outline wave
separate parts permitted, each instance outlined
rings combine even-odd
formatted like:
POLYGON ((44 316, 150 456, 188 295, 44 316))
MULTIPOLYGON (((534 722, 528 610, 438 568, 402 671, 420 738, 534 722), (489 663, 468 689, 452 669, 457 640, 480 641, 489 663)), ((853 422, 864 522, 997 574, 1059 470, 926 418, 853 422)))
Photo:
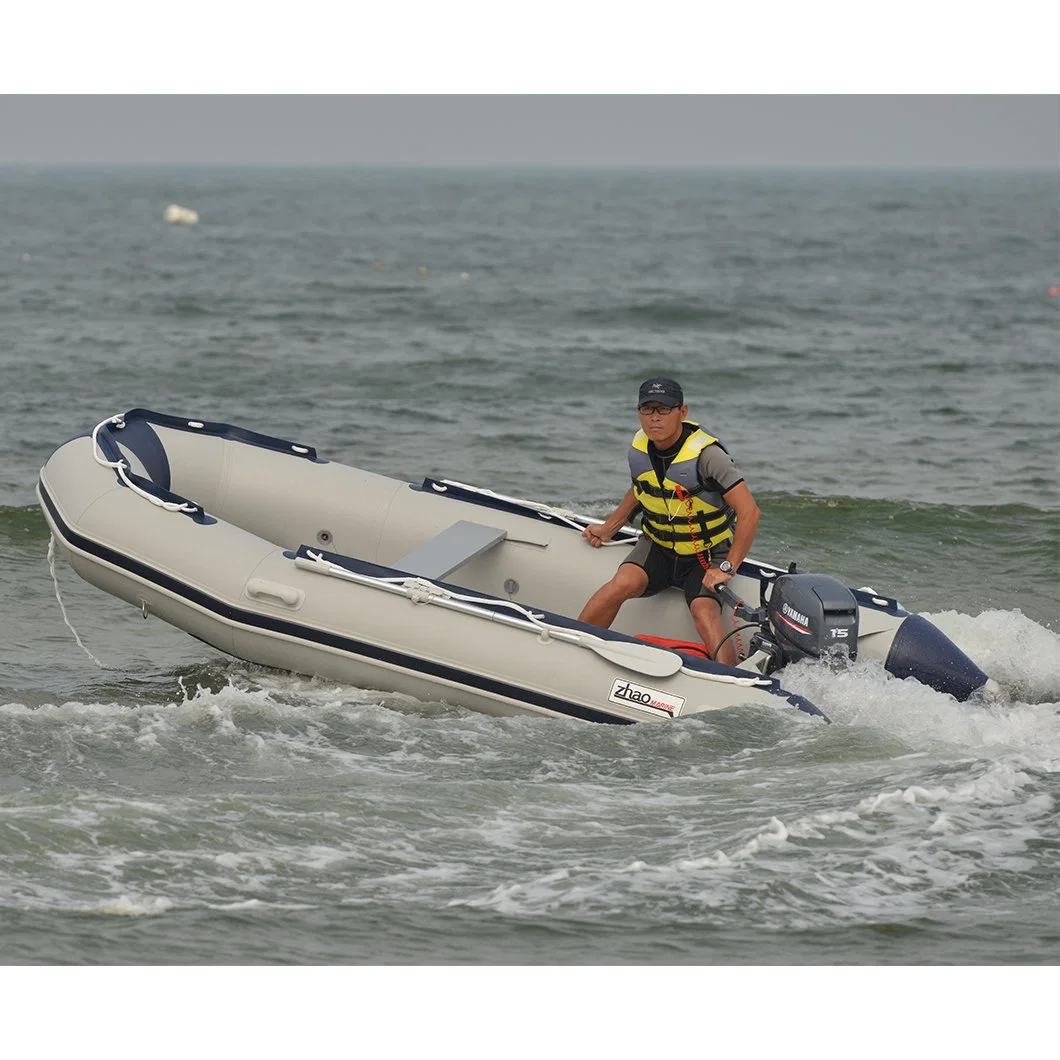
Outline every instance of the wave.
POLYGON ((573 314, 577 320, 610 325, 624 323, 637 327, 648 325, 670 328, 712 328, 716 330, 735 331, 751 328, 782 328, 787 326, 785 320, 788 316, 814 315, 820 312, 816 307, 785 306, 783 312, 747 311, 738 307, 721 304, 709 305, 701 301, 661 298, 616 306, 604 305, 575 310, 573 314))
POLYGON ((967 506, 848 497, 827 497, 764 492, 756 495, 763 514, 752 556, 784 566, 796 561, 799 570, 826 573, 856 587, 868 584, 914 611, 958 610, 970 616, 997 609, 1019 611, 1048 628, 1060 629, 1060 522, 1055 509, 1026 504, 967 506))
POLYGON ((977 550, 981 558, 995 555, 1001 548, 1016 549, 1025 560, 1037 555, 1044 562, 1052 560, 1050 570, 1056 571, 1056 560, 1060 555, 1060 519, 1056 508, 1026 503, 990 505, 957 505, 908 500, 798 494, 774 491, 756 492, 758 503, 771 514, 771 521, 793 532, 811 534, 826 530, 831 535, 849 532, 889 537, 896 545, 925 544, 931 553, 955 546, 977 550))
POLYGON ((619 911, 648 930, 705 919, 734 928, 762 917, 776 930, 834 929, 837 912, 849 924, 899 923, 923 931, 922 917, 946 906, 953 886, 969 890, 986 904, 1009 893, 1046 894, 1055 877, 1038 851, 1057 841, 1050 787, 1060 766, 1060 716, 1053 705, 968 705, 860 662, 838 673, 821 664, 799 664, 789 682, 828 706, 833 726, 816 725, 791 713, 741 707, 668 725, 621 728, 533 718, 496 718, 236 665, 175 674, 168 691, 149 700, 0 705, 0 764, 52 771, 79 790, 73 800, 61 788, 47 805, 16 806, 14 818, 25 837, 3 897, 17 909, 68 909, 127 917, 246 901, 327 903, 338 884, 357 902, 490 909, 503 917, 608 922, 619 911), (149 875, 129 871, 131 859, 149 875))
POLYGON ((9 506, 0 505, 0 541, 7 545, 36 545, 48 540, 50 532, 40 506, 35 505, 9 506))
MULTIPOLYGON (((632 755, 662 754, 661 766, 686 755, 697 772, 710 769, 709 758, 744 760, 749 742, 767 753, 826 765, 839 759, 875 761, 881 753, 906 755, 910 751, 943 752, 957 758, 991 746, 999 758, 1016 755, 1023 766, 1044 773, 1060 771, 1060 637, 1017 613, 993 612, 974 617, 950 612, 928 616, 964 645, 992 653, 987 665, 1003 684, 999 700, 960 702, 915 681, 896 679, 876 660, 862 659, 840 666, 821 660, 805 660, 784 669, 784 684, 826 706, 834 727, 812 726, 799 714, 754 706, 700 714, 666 726, 642 725, 624 729, 533 717, 495 718, 437 701, 341 684, 227 659, 162 668, 146 676, 139 670, 112 670, 83 681, 70 695, 25 695, 6 689, 0 715, 8 736, 36 736, 62 742, 64 727, 77 723, 105 749, 117 740, 139 745, 170 743, 174 751, 207 738, 220 759, 226 758, 225 742, 257 755, 264 737, 278 756, 296 762, 309 755, 340 770, 355 756, 359 769, 386 769, 378 753, 411 768, 428 750, 431 761, 459 765, 465 753, 497 743, 479 764, 482 776, 508 776, 496 753, 517 757, 530 778, 575 780, 591 757, 594 775, 626 777, 632 755)), ((4 744, 13 755, 19 741, 8 739, 4 744)))
POLYGON ((842 494, 832 495, 805 492, 769 491, 755 495, 760 498, 764 496, 779 506, 784 506, 792 510, 815 508, 839 509, 868 507, 883 510, 901 511, 905 510, 973 513, 977 516, 983 515, 1021 518, 1025 515, 1045 514, 1055 518, 1059 510, 1052 506, 1044 506, 1026 503, 995 505, 956 505, 884 498, 868 498, 842 494))

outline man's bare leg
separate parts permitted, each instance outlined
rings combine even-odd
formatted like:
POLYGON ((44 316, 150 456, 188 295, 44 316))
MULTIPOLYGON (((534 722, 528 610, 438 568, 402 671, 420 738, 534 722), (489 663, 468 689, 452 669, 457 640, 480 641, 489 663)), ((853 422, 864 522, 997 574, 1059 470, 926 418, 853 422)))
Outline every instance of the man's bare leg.
POLYGON ((726 635, 722 621, 720 604, 708 597, 697 597, 689 607, 697 630, 712 658, 717 662, 732 666, 736 665, 738 661, 733 638, 728 638, 719 650, 718 646, 726 635))
POLYGON ((609 629, 625 600, 640 597, 648 586, 648 577, 644 569, 632 563, 623 563, 619 567, 614 576, 596 591, 586 604, 578 617, 579 621, 609 629))

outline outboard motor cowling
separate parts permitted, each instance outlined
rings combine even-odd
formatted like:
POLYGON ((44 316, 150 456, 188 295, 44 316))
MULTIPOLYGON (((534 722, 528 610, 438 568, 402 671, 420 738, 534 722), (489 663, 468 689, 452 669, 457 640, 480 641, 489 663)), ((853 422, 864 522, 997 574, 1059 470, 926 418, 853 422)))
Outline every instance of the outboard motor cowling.
MULTIPOLYGON (((734 616, 760 627, 751 638, 748 655, 741 665, 767 675, 797 660, 835 654, 850 659, 856 659, 860 610, 856 594, 831 577, 814 574, 789 573, 776 578, 767 604, 757 607, 748 606, 723 582, 715 590, 732 610, 734 616)), ((884 664, 887 671, 899 678, 911 677, 962 702, 980 690, 987 699, 998 694, 998 686, 960 648, 924 617, 900 611, 896 601, 877 598, 872 590, 857 590, 865 606, 887 608, 887 614, 899 617, 884 664)))
POLYGON ((816 574, 789 574, 778 577, 773 586, 767 609, 770 632, 783 653, 784 663, 840 652, 850 659, 857 658, 858 606, 853 593, 835 578, 816 574))

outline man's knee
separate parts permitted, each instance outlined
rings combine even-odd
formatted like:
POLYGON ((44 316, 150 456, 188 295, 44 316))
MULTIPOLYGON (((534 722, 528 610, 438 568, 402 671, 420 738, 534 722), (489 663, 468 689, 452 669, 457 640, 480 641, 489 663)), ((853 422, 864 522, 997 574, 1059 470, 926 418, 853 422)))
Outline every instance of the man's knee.
POLYGON ((693 616, 702 616, 703 618, 710 619, 721 615, 721 602, 716 596, 712 595, 702 594, 694 598, 689 604, 689 608, 693 616))
POLYGON ((641 596, 648 585, 648 577, 646 572, 638 565, 622 563, 610 581, 607 585, 613 595, 625 600, 641 596))

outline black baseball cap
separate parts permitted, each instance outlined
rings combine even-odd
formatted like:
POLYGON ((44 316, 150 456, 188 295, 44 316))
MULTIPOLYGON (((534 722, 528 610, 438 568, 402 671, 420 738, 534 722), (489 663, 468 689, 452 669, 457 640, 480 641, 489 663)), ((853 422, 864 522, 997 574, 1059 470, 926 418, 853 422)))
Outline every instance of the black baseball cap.
POLYGON ((673 408, 684 405, 683 391, 681 385, 673 379, 665 377, 652 377, 641 384, 637 403, 638 407, 647 404, 658 404, 673 408))

